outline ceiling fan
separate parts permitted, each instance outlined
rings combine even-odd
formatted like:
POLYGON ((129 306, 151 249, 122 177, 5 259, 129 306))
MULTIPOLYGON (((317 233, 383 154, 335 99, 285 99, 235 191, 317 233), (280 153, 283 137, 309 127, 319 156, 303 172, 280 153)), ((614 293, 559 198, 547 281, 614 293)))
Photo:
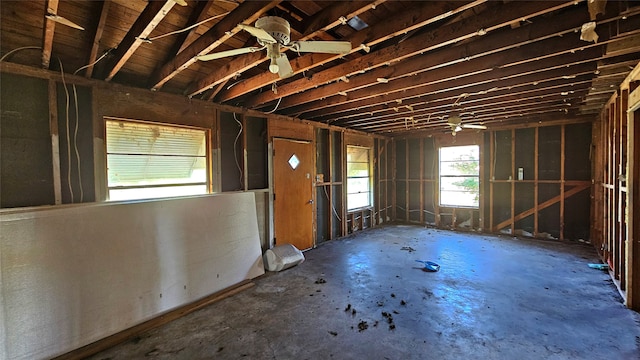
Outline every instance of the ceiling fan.
POLYGON ((198 56, 198 60, 205 61, 211 60, 264 50, 267 49, 267 56, 270 60, 269 70, 270 72, 279 74, 280 78, 286 78, 293 75, 293 70, 286 55, 280 52, 280 48, 283 47, 298 52, 324 53, 339 54, 346 54, 350 52, 352 48, 350 42, 344 41, 296 41, 290 42, 290 25, 288 21, 282 18, 274 16, 268 16, 258 19, 255 24, 255 27, 243 24, 237 25, 242 29, 256 37, 260 47, 247 47, 198 56))
POLYGON ((452 112, 449 116, 447 120, 447 125, 450 127, 452 135, 455 136, 457 132, 461 131, 463 128, 484 130, 488 128, 484 125, 466 124, 462 124, 462 119, 458 112, 452 112))
POLYGON ((44 16, 48 19, 61 24, 80 30, 85 30, 83 27, 63 17, 58 15, 51 11, 47 11, 49 12, 44 16))

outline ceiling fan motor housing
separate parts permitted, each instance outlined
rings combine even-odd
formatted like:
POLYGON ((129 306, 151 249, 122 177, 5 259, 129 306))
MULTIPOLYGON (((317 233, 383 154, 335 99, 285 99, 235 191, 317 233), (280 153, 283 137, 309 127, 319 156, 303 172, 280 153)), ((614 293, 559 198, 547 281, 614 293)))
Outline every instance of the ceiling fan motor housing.
POLYGON ((256 21, 255 26, 264 30, 268 33, 277 41, 282 45, 288 45, 290 41, 290 24, 284 19, 279 17, 271 16, 267 16, 261 18, 256 21))

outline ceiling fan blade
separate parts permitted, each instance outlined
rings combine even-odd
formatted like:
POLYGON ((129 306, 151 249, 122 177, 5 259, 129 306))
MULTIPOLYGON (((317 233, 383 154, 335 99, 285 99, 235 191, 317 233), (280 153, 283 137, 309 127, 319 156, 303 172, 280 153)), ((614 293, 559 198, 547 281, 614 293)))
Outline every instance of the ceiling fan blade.
POLYGON ((208 61, 222 58, 227 57, 243 54, 259 51, 263 49, 262 47, 245 47, 247 48, 242 48, 229 50, 220 52, 203 55, 197 56, 197 59, 201 61, 208 61))
POLYGON ((291 65, 286 55, 284 54, 280 54, 280 56, 276 59, 276 63, 278 66, 278 73, 281 79, 287 78, 293 75, 293 70, 291 65))
POLYGON ((483 130, 487 129, 487 127, 483 125, 467 124, 462 124, 461 126, 462 128, 475 129, 479 129, 483 130))
POLYGON ((300 52, 326 53, 337 54, 345 54, 349 53, 352 49, 351 43, 347 41, 298 41, 292 42, 289 46, 293 51, 300 52))
POLYGON ((63 17, 59 16, 58 15, 49 13, 49 14, 45 15, 46 18, 58 23, 77 29, 81 30, 85 30, 83 27, 63 17))
POLYGON ((238 26, 244 30, 248 32, 254 36, 262 43, 277 43, 277 41, 268 33, 264 30, 260 28, 255 27, 243 24, 239 24, 238 26))

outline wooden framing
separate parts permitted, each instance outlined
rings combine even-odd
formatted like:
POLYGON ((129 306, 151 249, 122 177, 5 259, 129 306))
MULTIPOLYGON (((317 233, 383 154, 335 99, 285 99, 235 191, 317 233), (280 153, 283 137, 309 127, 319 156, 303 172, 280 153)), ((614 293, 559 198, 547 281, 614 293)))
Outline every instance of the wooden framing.
POLYGON ((62 204, 62 196, 60 166, 60 150, 59 141, 58 118, 57 93, 56 82, 50 79, 48 82, 49 108, 49 120, 52 152, 54 199, 56 205, 62 204))
POLYGON ((592 204, 592 217, 596 220, 593 226, 594 242, 602 258, 610 266, 610 274, 625 300, 627 306, 636 310, 640 309, 640 271, 640 263, 639 228, 637 224, 637 214, 640 210, 640 200, 636 195, 640 190, 640 167, 637 160, 640 155, 638 112, 640 108, 640 94, 636 88, 640 78, 640 65, 637 65, 623 82, 602 111, 598 123, 594 124, 594 131, 599 135, 593 138, 597 148, 595 162, 597 168, 595 173, 594 200, 592 204))
POLYGON ((511 163, 509 168, 510 179, 496 179, 495 158, 497 156, 495 152, 496 132, 492 131, 488 134, 490 142, 490 151, 489 198, 488 202, 489 214, 489 220, 486 228, 492 232, 498 232, 507 227, 512 234, 518 231, 515 223, 533 215, 532 235, 537 236, 541 233, 549 232, 540 229, 540 212, 545 209, 557 204, 559 208, 559 225, 558 238, 563 240, 566 236, 565 227, 565 200, 588 189, 591 185, 591 181, 570 179, 566 179, 566 164, 565 160, 567 151, 565 134, 566 126, 580 123, 563 121, 549 124, 542 123, 535 127, 533 135, 533 179, 518 180, 516 172, 516 161, 515 152, 516 144, 515 129, 511 128, 511 163), (558 152, 559 171, 557 179, 549 180, 541 180, 539 176, 540 160, 540 128, 544 126, 557 126, 559 134, 559 154, 558 152), (508 219, 497 222, 494 215, 494 210, 496 206, 497 194, 493 185, 507 182, 510 186, 510 214, 508 219), (527 183, 532 184, 533 197, 534 201, 529 209, 515 213, 517 198, 516 183, 527 183), (540 201, 540 188, 541 184, 558 184, 559 195, 540 201))
MULTIPOLYGON (((49 68, 55 28, 55 21, 45 17, 44 20, 45 22, 43 30, 42 60, 42 68, 49 68)), ((57 12, 59 0, 47 0, 45 6, 45 14, 56 14, 57 12)))
POLYGON ((626 289, 626 305, 631 308, 636 310, 640 309, 640 225, 636 220, 640 213, 640 103, 640 88, 636 88, 630 95, 627 117, 628 125, 628 133, 627 182, 627 217, 633 221, 628 221, 627 230, 628 234, 626 252, 627 270, 625 275, 626 289))

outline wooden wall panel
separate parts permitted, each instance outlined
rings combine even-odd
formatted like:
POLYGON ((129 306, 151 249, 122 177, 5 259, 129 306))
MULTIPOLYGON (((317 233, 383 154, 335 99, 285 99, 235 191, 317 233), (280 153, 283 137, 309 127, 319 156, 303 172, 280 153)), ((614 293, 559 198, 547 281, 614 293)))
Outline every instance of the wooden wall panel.
POLYGON ((292 121, 280 119, 270 119, 268 125, 270 137, 274 137, 291 139, 313 141, 315 136, 313 126, 309 124, 297 121, 292 121))
POLYGON ((0 116, 0 208, 12 207, 51 205, 55 204, 52 152, 52 137, 50 131, 50 120, 48 90, 49 86, 46 80, 2 73, 0 81, 0 102, 2 106, 2 112, 0 116))

